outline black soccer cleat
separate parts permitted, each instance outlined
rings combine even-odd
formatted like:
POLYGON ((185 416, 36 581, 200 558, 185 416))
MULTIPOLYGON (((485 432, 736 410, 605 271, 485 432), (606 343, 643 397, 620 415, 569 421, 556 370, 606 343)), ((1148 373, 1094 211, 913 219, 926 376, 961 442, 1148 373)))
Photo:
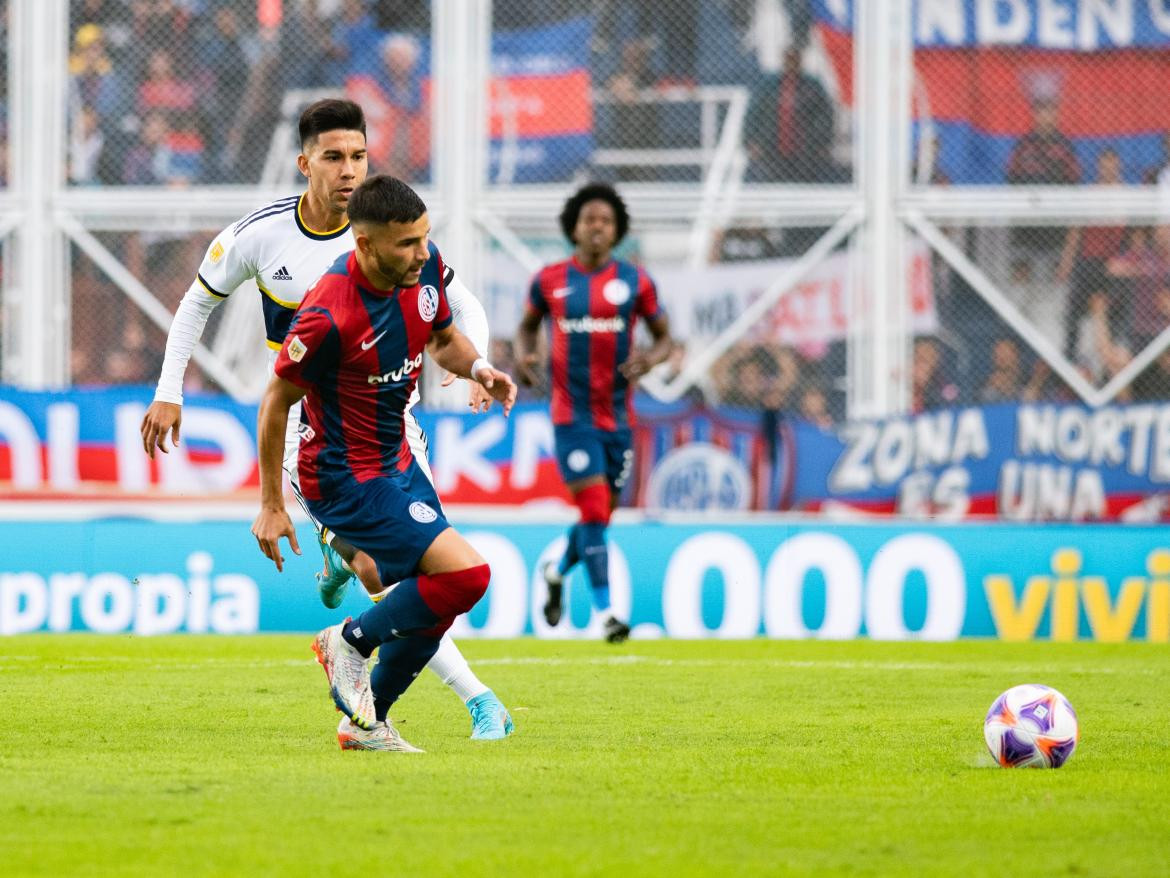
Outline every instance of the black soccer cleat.
POLYGON ((627 640, 630 634, 630 629, 629 625, 619 620, 615 616, 611 616, 604 622, 604 628, 605 640, 610 643, 616 644, 621 643, 627 640))
POLYGON ((547 624, 552 627, 557 626, 562 616, 562 585, 548 585, 548 599, 543 607, 543 613, 547 624))
POLYGON ((563 579, 558 572, 554 562, 550 561, 544 565, 542 572, 547 585, 548 598, 543 607, 543 613, 547 624, 551 627, 557 626, 562 616, 563 601, 563 579))

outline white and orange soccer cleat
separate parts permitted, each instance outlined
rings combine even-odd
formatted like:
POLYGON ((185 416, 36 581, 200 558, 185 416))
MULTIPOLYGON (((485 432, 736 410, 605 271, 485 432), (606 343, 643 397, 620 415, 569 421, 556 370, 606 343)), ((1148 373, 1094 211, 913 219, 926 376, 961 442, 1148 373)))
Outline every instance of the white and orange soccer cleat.
POLYGON ((318 633, 311 645, 327 675, 333 700, 337 708, 358 727, 368 729, 376 724, 374 704, 366 658, 342 636, 344 622, 325 629, 318 633))
POLYGON ((362 750, 419 753, 425 752, 406 741, 388 719, 377 723, 370 729, 362 729, 352 723, 348 717, 343 717, 338 728, 338 740, 342 750, 362 750))

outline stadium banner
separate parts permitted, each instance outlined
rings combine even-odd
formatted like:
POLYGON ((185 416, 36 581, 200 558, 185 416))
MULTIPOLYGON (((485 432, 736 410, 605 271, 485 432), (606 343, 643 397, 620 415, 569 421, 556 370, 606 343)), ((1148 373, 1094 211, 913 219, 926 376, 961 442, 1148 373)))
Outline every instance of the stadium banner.
POLYGON ((588 161, 594 149, 592 89, 589 54, 593 27, 592 18, 582 17, 533 28, 494 31, 492 35, 492 77, 489 84, 490 181, 500 184, 566 181, 588 161))
MULTIPOLYGON (((795 260, 778 259, 713 265, 698 269, 652 264, 647 269, 667 298, 673 332, 693 350, 705 348, 756 300, 795 260)), ((822 355, 828 344, 845 339, 851 319, 851 259, 848 253, 836 252, 818 264, 805 279, 786 292, 741 340, 792 346, 815 357, 822 355)), ((911 327, 916 334, 933 333, 937 328, 929 250, 925 243, 915 238, 905 247, 911 327)))
MULTIPOLYGON (((611 527, 611 591, 616 612, 631 619, 635 638, 805 638, 945 641, 969 637, 1027 640, 1170 641, 1170 541, 1164 528, 1105 526, 1090 529, 1065 525, 826 525, 781 518, 710 521, 641 518, 626 512, 611 527)), ((370 606, 356 585, 336 612, 324 609, 317 597, 313 573, 320 563, 311 529, 303 520, 298 528, 304 556, 287 553, 283 575, 261 555, 249 530, 250 510, 201 519, 197 506, 180 515, 159 516, 142 506, 143 517, 95 518, 74 503, 62 516, 31 513, 24 507, 0 506, 6 522, 0 538, 0 634, 75 631, 151 635, 181 632, 223 634, 316 630, 370 606)), ((567 516, 454 515, 455 524, 493 567, 489 594, 453 629, 456 637, 600 638, 600 621, 590 618, 587 584, 580 569, 569 574, 569 611, 555 630, 546 626, 540 608, 545 598, 540 566, 563 550, 567 516)))
MULTIPOLYGON (((1086 521, 1155 522, 1170 519, 1170 404, 1127 404, 1091 409, 1075 404, 1005 404, 949 408, 882 420, 849 422, 829 431, 782 412, 712 409, 686 401, 666 406, 639 398, 639 422, 634 433, 634 464, 623 505, 675 511, 797 511, 841 518, 895 514, 917 519, 999 518, 1010 521, 1086 521)), ((191 394, 184 407, 181 444, 151 461, 144 453, 138 428, 153 392, 147 387, 28 393, 0 387, 0 500, 253 498, 258 484, 255 445, 256 407, 218 396, 191 394)), ((445 503, 564 506, 569 502, 555 465, 552 425, 546 404, 525 402, 506 419, 497 409, 485 415, 417 410, 417 416, 429 439, 430 459, 438 490, 445 503)))
MULTIPOLYGON (((1096 156, 1108 145, 1120 154, 1125 182, 1137 183, 1165 160, 1161 144, 1165 123, 1160 84, 1170 79, 1170 3, 1157 0, 915 0, 911 24, 915 48, 915 76, 923 91, 915 98, 915 137, 927 129, 937 136, 939 178, 954 184, 1002 184, 1014 143, 1032 127, 1032 103, 1043 98, 1058 105, 1058 128, 1073 141, 1084 183, 1094 181, 1096 156), (1126 101, 1106 100, 1101 96, 1122 93, 1130 96, 1126 101)), ((853 0, 813 0, 817 32, 843 99, 852 105, 853 0)))
POLYGON ((938 410, 911 416, 851 423, 833 434, 799 422, 792 425, 791 508, 841 512, 895 512, 908 516, 956 519, 977 515, 1016 521, 1100 521, 1151 522, 1165 519, 1170 503, 1170 404, 1115 405, 1094 409, 1075 404, 1002 404, 938 410))

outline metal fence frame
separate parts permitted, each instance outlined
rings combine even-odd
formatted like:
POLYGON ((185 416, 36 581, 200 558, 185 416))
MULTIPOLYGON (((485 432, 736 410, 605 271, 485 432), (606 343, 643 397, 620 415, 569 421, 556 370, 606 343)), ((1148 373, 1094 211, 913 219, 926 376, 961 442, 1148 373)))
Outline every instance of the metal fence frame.
MULTIPOLYGON (((689 263, 703 265, 715 230, 737 220, 819 226, 830 229, 768 289, 765 295, 668 383, 650 379, 646 386, 662 398, 678 398, 773 303, 846 238, 851 238, 858 281, 852 285, 854 322, 848 337, 847 406, 851 418, 905 412, 909 398, 911 334, 902 257, 909 234, 923 238, 1089 405, 1102 405, 1170 343, 1169 330, 1101 389, 1087 384, 1056 347, 1031 329, 1001 290, 939 230, 947 224, 998 225, 1010 220, 1086 225, 1110 216, 1155 220, 1165 215, 1156 187, 937 187, 912 181, 909 140, 913 85, 912 0, 856 4, 854 182, 836 186, 742 185, 742 105, 732 97, 713 152, 703 155, 704 178, 696 184, 629 183, 622 190, 643 230, 687 218, 689 263)), ((10 0, 10 188, 0 193, 0 240, 5 244, 0 380, 30 389, 67 386, 72 325, 68 257, 71 243, 87 254, 155 324, 167 328, 171 314, 92 233, 146 228, 177 231, 214 231, 264 201, 287 193, 272 187, 195 187, 181 191, 118 187, 78 188, 66 184, 66 63, 69 40, 68 0, 10 0)), ((433 182, 419 190, 429 204, 445 254, 473 281, 492 240, 530 270, 540 262, 523 241, 522 230, 543 224, 560 209, 567 186, 497 186, 487 182, 487 88, 490 68, 491 0, 432 0, 433 46, 444 62, 435 66, 433 182)), ((195 359, 230 395, 246 398, 248 385, 201 345, 195 359)))

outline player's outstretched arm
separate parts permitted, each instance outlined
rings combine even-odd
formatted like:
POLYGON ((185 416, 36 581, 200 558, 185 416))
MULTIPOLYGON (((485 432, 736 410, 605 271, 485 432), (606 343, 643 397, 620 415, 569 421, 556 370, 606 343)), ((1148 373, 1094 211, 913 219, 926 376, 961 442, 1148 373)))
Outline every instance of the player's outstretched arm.
POLYGON ((174 445, 178 445, 180 436, 183 376, 192 353, 201 336, 209 316, 222 299, 212 296, 196 281, 190 287, 180 303, 169 330, 163 364, 154 399, 146 413, 140 428, 145 452, 153 459, 157 450, 169 453, 166 440, 168 432, 174 445))
POLYGON ((279 572, 283 570, 283 558, 280 551, 280 538, 286 537, 294 553, 301 554, 294 527, 284 505, 282 462, 289 408, 304 396, 304 389, 275 375, 271 380, 260 405, 258 420, 258 452, 261 489, 261 509, 253 524, 252 531, 263 554, 274 562, 279 572))
POLYGON ((491 366, 476 350, 468 338, 461 333, 451 324, 442 329, 433 331, 428 347, 431 356, 439 366, 462 377, 469 378, 482 386, 489 396, 500 403, 507 417, 516 399, 516 386, 509 375, 491 366))

